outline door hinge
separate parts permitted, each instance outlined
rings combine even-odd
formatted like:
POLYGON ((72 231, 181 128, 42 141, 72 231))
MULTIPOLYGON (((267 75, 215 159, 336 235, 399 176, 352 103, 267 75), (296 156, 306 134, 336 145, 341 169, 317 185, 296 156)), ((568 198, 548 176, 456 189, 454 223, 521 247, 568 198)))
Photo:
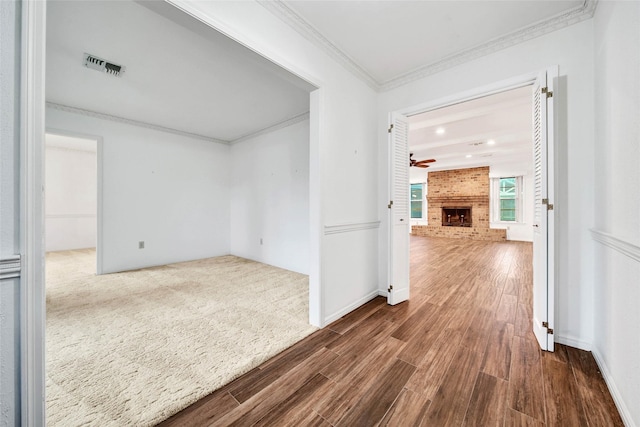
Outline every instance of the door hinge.
POLYGON ((392 209, 391 208, 393 205, 393 201, 390 201, 388 205, 388 209, 392 209))
POLYGON ((388 133, 391 133, 394 127, 393 123, 392 125, 391 123, 388 129, 388 133))
POLYGON ((393 285, 390 285, 388 289, 389 294, 393 289, 393 285))
POLYGON ((547 210, 552 210, 554 209, 554 205, 549 203, 548 199, 542 199, 542 204, 546 205, 547 206, 547 210))
POLYGON ((547 87, 543 87, 542 89, 541 87, 541 93, 546 95, 547 98, 551 98, 553 96, 553 92, 551 91, 549 91, 547 87))
POLYGON ((542 321, 542 326, 547 330, 547 334, 553 335, 554 332, 553 329, 549 328, 548 322, 544 321, 543 323, 542 321))

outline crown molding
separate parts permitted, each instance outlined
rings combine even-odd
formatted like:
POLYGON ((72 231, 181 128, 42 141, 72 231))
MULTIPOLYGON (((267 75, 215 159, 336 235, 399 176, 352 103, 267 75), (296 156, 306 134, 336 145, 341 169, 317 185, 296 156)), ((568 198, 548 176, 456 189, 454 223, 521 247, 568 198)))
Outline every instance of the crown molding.
POLYGON ((321 49, 345 68, 377 92, 379 89, 379 83, 362 67, 349 55, 336 46, 312 25, 289 7, 281 0, 257 0, 258 3, 287 24, 308 40, 321 49))
POLYGON ((449 56, 441 60, 418 68, 381 83, 379 88, 380 92, 387 91, 461 64, 535 38, 580 22, 593 17, 598 0, 585 0, 583 4, 580 6, 547 19, 543 20, 521 29, 449 56))
POLYGON ((154 130, 158 131, 201 140, 227 145, 229 144, 229 141, 213 138, 198 134, 183 131, 171 128, 116 116, 79 108, 51 102, 46 102, 46 107, 58 110, 82 115, 96 118, 130 125, 154 130))
POLYGON ((97 150, 89 149, 73 148, 69 147, 65 147, 54 145, 49 144, 45 142, 45 149, 48 150, 62 151, 69 152, 73 152, 86 153, 90 154, 97 155, 97 150))
POLYGON ((368 72, 346 53, 341 50, 306 20, 286 5, 283 0, 257 0, 260 4, 318 47, 376 91, 383 92, 399 87, 452 67, 515 45, 523 42, 572 25, 593 17, 599 0, 585 0, 582 5, 547 19, 538 22, 508 34, 454 54, 435 62, 426 65, 381 82, 374 79, 368 72))
POLYGON ((143 122, 84 109, 51 102, 46 102, 46 107, 58 110, 82 115, 101 119, 145 128, 201 140, 227 145, 232 145, 247 140, 251 138, 281 129, 309 119, 310 113, 306 112, 268 126, 230 141, 213 138, 206 136, 143 122))
POLYGON ((258 136, 273 132, 277 130, 282 129, 303 121, 308 120, 310 116, 310 112, 306 112, 291 118, 266 127, 257 131, 244 135, 230 142, 231 145, 233 145, 247 140, 258 136))

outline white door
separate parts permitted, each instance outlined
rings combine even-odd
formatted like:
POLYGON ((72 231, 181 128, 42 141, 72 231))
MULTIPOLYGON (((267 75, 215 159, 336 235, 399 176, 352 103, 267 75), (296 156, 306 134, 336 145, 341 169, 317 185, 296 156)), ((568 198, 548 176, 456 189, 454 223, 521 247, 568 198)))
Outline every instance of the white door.
POLYGON ((557 70, 549 70, 540 74, 533 87, 533 130, 534 162, 534 194, 535 200, 533 225, 534 229, 533 248, 533 330, 541 348, 548 351, 554 351, 554 212, 553 208, 554 198, 553 190, 554 186, 554 168, 553 155, 554 151, 553 124, 553 78, 557 76, 557 70))
POLYGON ((388 304, 394 305, 409 299, 409 289, 410 201, 409 165, 408 132, 409 128, 407 118, 403 116, 394 114, 389 132, 390 161, 390 198, 389 203, 390 241, 389 266, 388 304))

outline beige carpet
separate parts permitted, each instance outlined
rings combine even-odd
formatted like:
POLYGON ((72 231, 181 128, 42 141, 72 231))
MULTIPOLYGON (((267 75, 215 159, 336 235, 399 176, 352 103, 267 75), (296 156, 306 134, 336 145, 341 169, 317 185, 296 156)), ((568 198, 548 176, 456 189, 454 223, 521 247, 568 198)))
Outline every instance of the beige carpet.
POLYGON ((51 426, 141 426, 154 425, 261 363, 314 331, 308 323, 308 278, 304 275, 232 256, 228 256, 102 276, 94 276, 94 250, 47 253, 47 424, 51 426))

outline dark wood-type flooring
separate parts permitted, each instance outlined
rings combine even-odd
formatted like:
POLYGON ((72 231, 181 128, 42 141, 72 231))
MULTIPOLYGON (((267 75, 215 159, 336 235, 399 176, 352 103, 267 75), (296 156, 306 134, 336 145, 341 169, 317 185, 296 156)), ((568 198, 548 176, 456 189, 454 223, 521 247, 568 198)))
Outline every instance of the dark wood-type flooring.
POLYGON ((619 426, 623 424, 591 353, 561 345, 552 353, 541 351, 531 330, 532 244, 517 242, 498 243, 423 237, 411 237, 411 300, 395 306, 387 306, 385 298, 379 297, 312 335, 164 422, 162 426, 525 426, 619 426))

